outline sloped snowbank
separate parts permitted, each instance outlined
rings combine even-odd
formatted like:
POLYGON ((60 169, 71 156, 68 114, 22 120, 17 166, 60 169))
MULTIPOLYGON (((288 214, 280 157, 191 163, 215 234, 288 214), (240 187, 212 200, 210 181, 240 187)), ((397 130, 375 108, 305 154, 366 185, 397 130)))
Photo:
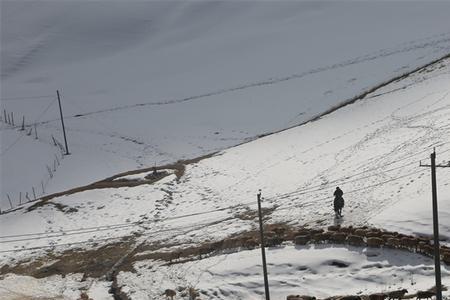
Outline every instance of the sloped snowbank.
MULTIPOLYGON (((137 233, 137 243, 158 243, 162 246, 175 247, 220 239, 239 232, 257 227, 256 219, 238 217, 246 209, 255 210, 257 189, 263 188, 263 207, 270 208, 265 222, 286 222, 314 227, 338 223, 345 225, 372 224, 407 232, 431 233, 429 205, 430 197, 429 169, 419 167, 417 162, 427 160, 433 147, 437 149, 438 161, 447 160, 450 154, 450 71, 450 58, 376 91, 364 99, 310 123, 242 145, 222 151, 217 155, 188 166, 180 180, 171 175, 154 184, 130 188, 95 190, 53 199, 51 203, 29 212, 21 210, 0 216, 2 235, 35 232, 48 232, 38 239, 2 243, 1 259, 1 265, 17 259, 33 258, 43 252, 18 251, 22 247, 55 245, 54 252, 72 247, 57 245, 74 241, 83 243, 82 247, 90 248, 96 239, 121 236, 113 229, 65 236, 64 230, 127 223, 131 225, 121 230, 126 235, 137 233), (343 220, 335 221, 332 210, 332 194, 337 184, 343 189, 346 202, 343 220), (58 208, 57 203, 78 210, 70 214, 58 208), (63 230, 57 237, 49 234, 63 230)), ((173 287, 196 283, 196 277, 212 284, 204 288, 223 297, 231 295, 233 280, 226 282, 225 294, 219 294, 222 281, 214 287, 202 260, 190 263, 172 269, 151 261, 143 261, 135 266, 157 270, 156 275, 141 268, 142 276, 127 272, 120 275, 124 291, 138 295, 161 295, 162 283, 173 287), (151 282, 155 278, 161 278, 155 283, 151 282), (181 278, 176 280, 179 269, 181 278)), ((353 293, 362 290, 375 291, 376 283, 393 282, 400 286, 394 274, 404 283, 417 277, 417 287, 428 288, 433 284, 432 269, 418 265, 416 255, 406 253, 398 254, 405 259, 397 268, 382 264, 392 278, 385 277, 374 267, 358 271, 367 259, 360 253, 349 262, 356 268, 342 277, 349 279, 338 286, 331 285, 329 293, 338 293, 338 287, 354 286, 353 293), (361 276, 371 271, 377 280, 364 282, 368 287, 361 287, 361 276)), ((450 188, 446 175, 447 169, 441 169, 438 176, 442 236, 449 236, 448 199, 450 188)), ((213 274, 219 278, 232 273, 234 267, 227 268, 228 256, 232 267, 240 259, 239 253, 206 259, 208 267, 214 271, 213 263, 220 263, 213 274)), ((287 290, 285 282, 295 282, 290 273, 281 274, 288 262, 282 260, 303 252, 287 246, 288 255, 274 256, 274 264, 280 263, 280 277, 273 287, 274 291, 287 290)), ((256 250, 242 253, 249 265, 242 271, 247 274, 260 274, 257 267, 258 254, 256 250)), ((243 280, 244 284, 241 293, 253 285, 252 294, 241 294, 250 298, 257 296, 262 284, 243 280)), ((321 260, 310 269, 326 273, 325 280, 332 275, 321 260)), ((319 289, 319 281, 314 281, 313 287, 319 289)), ((319 252, 311 252, 315 261, 319 252)), ((430 262, 424 259, 423 264, 430 266, 430 262)), ((342 259, 348 259, 348 254, 342 254, 342 259)), ((285 250, 272 250, 279 254, 285 250)))
POLYGON ((111 2, 44 1, 34 2, 2 1, 1 70, 1 111, 14 112, 17 125, 25 115, 27 124, 38 122, 39 141, 28 139, 15 129, 2 125, 1 154, 13 143, 13 149, 1 156, 2 182, 0 205, 2 209, 9 207, 6 194, 10 195, 14 205, 18 205, 19 193, 30 192, 33 186, 40 191, 41 181, 47 182, 47 165, 53 167, 52 135, 63 142, 55 91, 61 89, 70 152, 46 187, 45 194, 84 185, 123 171, 195 157, 241 143, 264 133, 271 132, 301 123, 380 83, 450 53, 449 4, 445 2, 414 2, 410 3, 378 2, 224 1, 202 2, 167 1, 111 2), (43 116, 47 105, 54 103, 43 116))
MULTIPOLYGON (((291 294, 309 295, 321 298, 338 295, 365 294, 390 291, 405 288, 412 294, 420 290, 426 290, 434 286, 434 265, 431 259, 397 250, 361 248, 352 247, 348 248, 330 245, 302 247, 287 246, 280 248, 270 248, 266 250, 271 299, 284 299, 291 294)), ((264 290, 260 249, 256 249, 216 256, 192 262, 168 265, 152 261, 135 264, 136 273, 119 273, 119 282, 124 285, 128 294, 137 299, 153 299, 167 288, 179 290, 178 299, 190 299, 182 294, 187 287, 193 287, 199 291, 202 299, 262 299, 264 290)), ((444 267, 442 271, 444 285, 450 285, 450 270, 444 267)))

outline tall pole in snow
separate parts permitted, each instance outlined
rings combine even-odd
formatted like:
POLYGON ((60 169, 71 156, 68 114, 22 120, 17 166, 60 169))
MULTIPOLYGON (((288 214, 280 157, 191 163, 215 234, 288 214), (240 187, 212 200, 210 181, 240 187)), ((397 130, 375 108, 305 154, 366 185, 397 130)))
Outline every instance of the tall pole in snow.
POLYGON ((446 165, 436 165, 436 153, 434 149, 430 156, 431 161, 431 165, 424 165, 420 162, 420 166, 425 167, 431 167, 432 194, 433 225, 434 247, 435 276, 436 294, 436 300, 442 300, 442 291, 441 274, 439 240, 439 234, 438 211, 437 194, 436 171, 436 167, 450 167, 450 162, 446 165))
POLYGON ((261 190, 259 190, 257 195, 258 209, 259 218, 260 232, 261 250, 262 254, 262 258, 263 270, 264 278, 265 292, 266 300, 270 300, 269 288, 268 281, 267 268, 266 264, 265 247, 264 235, 262 218, 261 203, 261 190))
POLYGON ((66 151, 66 153, 64 154, 68 155, 70 154, 68 148, 68 146, 66 136, 64 121, 63 116, 61 104, 59 91, 57 89, 57 95, 59 107, 61 120, 63 132, 64 139, 66 151))
POLYGON ((436 286, 436 300, 442 300, 442 295, 441 272, 440 264, 439 239, 439 232, 438 219, 437 194, 436 171, 436 164, 435 162, 436 154, 434 150, 430 156, 431 160, 431 167, 432 189, 432 196, 433 218, 434 245, 435 276, 436 286))

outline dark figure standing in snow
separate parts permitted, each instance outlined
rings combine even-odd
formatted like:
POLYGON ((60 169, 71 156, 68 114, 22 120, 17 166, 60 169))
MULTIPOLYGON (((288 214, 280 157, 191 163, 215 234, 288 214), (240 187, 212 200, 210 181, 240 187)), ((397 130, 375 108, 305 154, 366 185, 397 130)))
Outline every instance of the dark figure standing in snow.
POLYGON ((334 203, 333 201, 334 206, 334 210, 337 218, 343 217, 342 216, 342 209, 344 206, 343 191, 338 187, 337 187, 334 193, 334 203))

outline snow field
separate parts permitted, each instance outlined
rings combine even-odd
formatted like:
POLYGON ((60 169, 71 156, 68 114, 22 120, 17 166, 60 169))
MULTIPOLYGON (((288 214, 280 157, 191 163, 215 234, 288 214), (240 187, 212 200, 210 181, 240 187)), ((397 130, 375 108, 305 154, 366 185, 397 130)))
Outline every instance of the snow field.
MULTIPOLYGON (((30 212, 21 210, 2 216, 2 231, 9 234, 33 232, 50 232, 37 239, 2 244, 4 250, 17 250, 21 247, 55 245, 54 252, 72 247, 56 245, 80 240, 88 250, 92 246, 88 239, 111 238, 138 232, 137 243, 186 246, 221 239, 236 233, 257 228, 256 219, 238 219, 238 213, 256 209, 256 190, 263 188, 263 207, 271 210, 265 222, 287 222, 294 225, 324 226, 339 223, 345 225, 367 224, 403 232, 429 235, 431 231, 431 198, 429 170, 418 166, 419 160, 426 161, 432 148, 436 145, 438 160, 446 160, 450 152, 448 111, 450 107, 450 63, 448 59, 372 93, 364 99, 307 124, 223 151, 217 155, 188 166, 180 180, 171 175, 154 184, 130 188, 93 190, 54 199, 50 202, 63 205, 62 209, 51 203, 30 212), (332 193, 337 184, 345 191, 344 220, 334 221, 331 205, 332 193), (50 233, 92 226, 103 226, 130 223, 129 227, 71 235, 52 237, 50 233), (78 211, 67 213, 72 207, 78 211)), ((378 291, 411 285, 413 291, 432 287, 433 279, 430 260, 413 254, 386 250, 376 252, 341 248, 304 250, 287 245, 283 249, 269 249, 268 262, 273 270, 269 273, 275 295, 307 293, 325 295, 378 291), (311 261, 306 267, 318 273, 282 273, 295 265, 296 256, 300 262, 311 261), (346 261, 350 267, 339 269, 329 265, 330 260, 346 261), (377 267, 366 268, 369 260, 377 267)), ((243 298, 253 299, 260 296, 262 284, 258 249, 211 257, 203 260, 165 266, 156 261, 144 260, 134 264, 135 271, 120 272, 118 276, 123 291, 140 299, 152 299, 160 295, 165 288, 193 285, 207 292, 207 299, 243 298)), ((441 236, 449 238, 448 198, 450 186, 445 177, 446 169, 441 169, 438 175, 441 236)), ((42 255, 42 250, 3 252, 1 262, 5 264, 42 255)), ((177 246, 166 250, 172 252, 177 246)))
MULTIPOLYGON (((291 294, 309 295, 321 298, 339 295, 366 294, 389 291, 405 288, 411 293, 421 290, 425 290, 433 286, 434 265, 431 259, 397 250, 384 250, 367 248, 345 247, 331 245, 307 246, 288 246, 267 249, 268 273, 271 299, 284 299, 291 294)), ((177 290, 193 287, 200 291, 200 299, 262 299, 264 291, 260 249, 255 249, 220 255, 185 263, 172 265, 157 261, 139 262, 135 264, 136 272, 119 273, 118 279, 124 286, 124 290, 135 299, 151 299, 166 288, 177 290)), ((449 269, 442 268, 443 284, 449 285, 449 269)), ((189 299, 181 291, 177 297, 181 299, 189 299)))
POLYGON ((82 278, 82 274, 70 274, 63 277, 58 275, 53 276, 40 279, 36 279, 32 277, 24 276, 19 276, 11 274, 7 274, 2 279, 0 283, 0 299, 5 300, 36 299, 75 299, 79 299, 80 295, 80 290, 84 290, 92 299, 99 300, 109 300, 113 298, 107 292, 109 288, 109 284, 102 282, 96 282, 91 280, 83 281, 82 278))
MULTIPOLYGON (((56 192, 97 181, 118 172, 195 157, 250 140, 261 134, 283 129, 303 122, 378 84, 449 53, 450 47, 448 4, 444 2, 386 3, 232 2, 196 2, 162 1, 117 3, 87 2, 82 3, 43 1, 38 3, 2 1, 1 13, 2 27, 1 108, 14 113, 17 119, 25 116, 28 124, 37 119, 48 103, 54 102, 56 88, 61 93, 71 156, 67 156, 45 188, 45 194, 56 192)), ((9 152, 1 156, 2 172, 0 206, 3 210, 9 207, 7 193, 16 207, 19 196, 46 179, 46 164, 53 164, 52 135, 63 141, 57 106, 53 105, 38 123, 39 143, 22 137, 9 152), (47 143, 48 150, 42 149, 41 143, 47 143)), ((14 143, 21 133, 4 126, 1 130, 1 152, 14 143)))

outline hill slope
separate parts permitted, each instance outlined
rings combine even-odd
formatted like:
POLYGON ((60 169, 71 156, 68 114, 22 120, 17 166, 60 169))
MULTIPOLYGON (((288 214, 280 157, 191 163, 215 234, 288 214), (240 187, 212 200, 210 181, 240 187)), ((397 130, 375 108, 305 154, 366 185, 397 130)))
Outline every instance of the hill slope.
POLYGON ((450 52, 449 20, 447 14, 450 5, 445 2, 403 3, 265 2, 129 2, 125 3, 48 1, 33 2, 1 1, 1 8, 1 100, 1 109, 14 114, 17 126, 25 115, 26 125, 37 123, 38 139, 34 140, 34 127, 28 127, 33 133, 30 137, 7 124, 1 123, 1 209, 9 208, 8 194, 14 207, 28 194, 29 198, 46 194, 89 183, 121 171, 172 162, 182 158, 194 157, 229 147, 254 138, 258 135, 279 130, 304 122, 384 81, 412 70, 450 52), (61 159, 60 148, 53 146, 52 135, 63 143, 58 109, 55 99, 55 89, 62 89, 62 98, 71 155, 61 159))
MULTIPOLYGON (((115 274, 115 283, 126 294, 137 299, 158 297, 164 288, 193 285, 205 290, 211 299, 251 299, 259 297, 263 286, 253 262, 256 251, 233 254, 221 253, 205 260, 175 264, 163 263, 155 257, 204 243, 223 239, 244 231, 257 229, 255 192, 261 187, 267 223, 281 223, 297 226, 321 227, 332 224, 353 225, 375 225, 382 228, 423 235, 431 235, 431 215, 429 170, 418 166, 418 161, 427 159, 433 147, 437 148, 438 162, 450 160, 450 60, 448 58, 371 93, 363 99, 312 122, 223 151, 214 156, 189 165, 181 177, 168 170, 166 177, 150 185, 107 189, 96 189, 57 198, 1 216, 3 234, 16 235, 5 240, 1 260, 4 269, 28 258, 36 269, 18 267, 17 273, 45 277, 57 270, 69 270, 74 273, 82 272, 90 279, 81 285, 92 283, 104 291, 111 283, 103 280, 115 274), (343 220, 334 220, 331 203, 333 191, 337 184, 343 189, 346 202, 343 220), (62 264, 68 258, 76 258, 77 264, 62 264), (33 236, 18 236, 31 232, 40 233, 33 236), (66 251, 78 247, 82 252, 66 251), (234 281, 235 276, 242 276, 239 282, 234 281)), ((405 286, 405 282, 418 280, 415 290, 430 287, 433 277, 431 260, 398 253, 335 249, 333 253, 338 262, 342 260, 354 268, 354 272, 343 272, 340 280, 352 291, 372 292, 405 286), (361 288, 361 277, 371 281, 361 288), (381 268, 388 273, 372 271, 381 268)), ((298 248, 287 247, 268 250, 268 260, 272 267, 271 284, 280 298, 289 291, 317 292, 323 285, 316 275, 305 275, 307 284, 293 279, 287 255, 303 257, 298 248)), ((450 184, 447 179, 448 168, 438 172, 441 239, 448 244, 450 236, 450 184)), ((330 273, 329 260, 323 260, 323 251, 310 249, 311 264, 306 266, 325 276, 330 273)), ((326 285, 321 296, 343 293, 341 285, 326 285)), ((67 278, 66 292, 81 281, 74 276, 67 278)), ((16 275, 8 275, 3 282, 10 290, 16 275)), ((121 179, 142 180, 148 171, 121 179)), ((58 277, 49 277, 44 280, 60 282, 58 277)), ((303 267, 292 261, 291 266, 303 267)))

